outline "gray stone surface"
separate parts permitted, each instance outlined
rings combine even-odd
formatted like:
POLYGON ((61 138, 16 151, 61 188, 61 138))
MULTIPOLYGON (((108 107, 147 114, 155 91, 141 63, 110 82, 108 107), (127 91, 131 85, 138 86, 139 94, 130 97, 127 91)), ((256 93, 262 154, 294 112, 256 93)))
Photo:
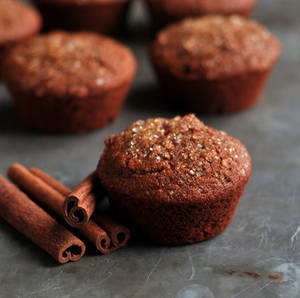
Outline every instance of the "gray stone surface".
MULTIPOLYGON (((261 0, 253 16, 263 23, 283 41, 283 54, 269 82, 261 102, 251 109, 239 114, 227 116, 200 116, 208 125, 225 130, 245 143, 253 157, 254 170, 252 178, 240 203, 233 221, 227 230, 215 239, 194 245, 170 248, 135 243, 108 256, 90 254, 77 263, 70 263, 62 266, 57 264, 46 254, 0 219, 0 297, 127 297, 226 298, 230 297, 241 298, 293 298, 300 297, 300 115, 300 94, 299 79, 300 57, 300 4, 298 0, 261 0), (278 280, 269 276, 278 272, 278 280)), ((105 138, 112 133, 117 133, 135 120, 159 116, 173 117, 180 112, 166 109, 161 103, 156 83, 147 58, 147 48, 150 39, 143 29, 144 18, 138 11, 137 25, 132 33, 124 41, 132 47, 139 62, 139 71, 126 106, 117 121, 105 129, 81 136, 39 134, 25 128, 19 119, 4 87, 0 86, 0 173, 5 174, 6 168, 13 162, 17 161, 29 166, 33 165, 45 170, 71 187, 75 185, 96 166, 105 138)))

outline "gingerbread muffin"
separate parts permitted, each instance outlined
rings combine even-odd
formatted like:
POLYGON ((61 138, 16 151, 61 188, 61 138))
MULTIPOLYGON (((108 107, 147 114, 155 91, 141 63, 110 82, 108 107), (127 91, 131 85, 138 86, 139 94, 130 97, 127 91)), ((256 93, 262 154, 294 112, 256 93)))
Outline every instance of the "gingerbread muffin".
POLYGON ((177 117, 173 119, 158 118, 135 122, 118 136, 112 135, 105 142, 106 146, 98 165, 97 172, 103 186, 107 192, 113 206, 152 242, 157 244, 180 245, 202 241, 215 236, 221 232, 229 225, 241 196, 251 175, 251 157, 243 144, 226 133, 206 126, 192 114, 184 117, 177 117))
POLYGON ((80 30, 94 31, 98 33, 106 34, 114 32, 119 24, 123 23, 129 4, 129 0, 34 0, 35 4, 41 12, 43 16, 46 30, 53 29, 62 29, 75 31, 80 30))
POLYGON ((248 16, 251 12, 257 1, 258 0, 220 0, 216 1, 208 0, 184 0, 186 1, 178 0, 147 0, 148 7, 153 18, 154 25, 158 28, 166 25, 172 23, 176 22, 188 17, 197 17, 212 14, 231 15, 236 14, 244 16, 248 16))
POLYGON ((32 8, 24 3, 12 0, 0 0, 0 68, 1 66, 1 61, 6 50, 17 43, 28 39, 35 35, 40 31, 41 25, 41 19, 38 13, 32 8))
POLYGON ((255 103, 261 94, 266 81, 274 65, 280 56, 281 48, 280 42, 263 27, 256 22, 237 16, 224 17, 220 16, 208 16, 196 19, 188 19, 177 24, 172 25, 159 33, 152 47, 151 56, 155 71, 168 98, 180 105, 183 105, 193 112, 216 113, 235 112, 249 107, 255 103))
POLYGON ((74 33, 55 32, 33 38, 29 42, 18 45, 10 51, 3 65, 5 76, 4 81, 12 95, 19 111, 25 122, 38 130, 48 132, 67 132, 80 133, 95 129, 106 125, 117 117, 124 101, 136 72, 136 62, 130 50, 122 45, 108 38, 91 33, 74 33))

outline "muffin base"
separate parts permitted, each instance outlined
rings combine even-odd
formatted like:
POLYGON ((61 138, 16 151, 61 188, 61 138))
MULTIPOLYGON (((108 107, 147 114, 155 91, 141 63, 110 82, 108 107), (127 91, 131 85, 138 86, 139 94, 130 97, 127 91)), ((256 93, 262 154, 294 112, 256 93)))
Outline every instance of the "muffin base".
POLYGON ((200 242, 216 236, 227 228, 233 217, 240 198, 242 196, 245 186, 231 191, 224 196, 221 196, 212 200, 195 201, 171 202, 161 201, 154 199, 145 199, 137 197, 130 197, 108 190, 110 202, 113 205, 120 217, 132 224, 133 228, 142 235, 144 235, 151 243, 161 245, 182 245, 200 242))
POLYGON ((185 18, 190 17, 199 17, 204 16, 210 14, 214 14, 229 15, 236 14, 247 17, 250 15, 256 3, 256 0, 249 0, 245 1, 234 9, 235 10, 229 11, 225 10, 221 8, 217 9, 214 11, 207 11, 201 8, 190 10, 190 12, 179 10, 181 9, 176 10, 172 13, 167 12, 162 10, 160 0, 147 0, 146 3, 149 9, 150 15, 151 15, 153 24, 155 29, 158 30, 168 25, 169 24, 177 22, 185 18))
POLYGON ((209 80, 207 79, 190 79, 178 78, 166 71, 160 69, 156 66, 156 72, 162 87, 166 95, 167 101, 171 104, 182 107, 182 106, 193 112, 206 113, 231 113, 240 111, 248 108, 253 105, 258 101, 267 80, 270 74, 271 70, 250 72, 226 78, 209 80))
POLYGON ((54 29, 64 29, 70 31, 79 31, 81 30, 92 31, 103 34, 108 34, 114 32, 123 22, 124 24, 126 14, 129 7, 129 1, 122 0, 109 3, 102 2, 86 4, 82 5, 74 3, 69 4, 67 3, 35 0, 34 3, 40 11, 44 20, 44 30, 48 31, 54 29))
POLYGON ((55 97, 51 95, 47 95, 40 97, 36 95, 32 92, 21 90, 16 86, 7 86, 14 100, 18 110, 25 123, 29 126, 41 132, 58 133, 82 133, 106 126, 111 122, 116 119, 119 114, 123 104, 124 100, 128 93, 131 82, 127 82, 111 90, 106 90, 96 96, 90 96, 82 98, 67 96, 64 98, 55 97))

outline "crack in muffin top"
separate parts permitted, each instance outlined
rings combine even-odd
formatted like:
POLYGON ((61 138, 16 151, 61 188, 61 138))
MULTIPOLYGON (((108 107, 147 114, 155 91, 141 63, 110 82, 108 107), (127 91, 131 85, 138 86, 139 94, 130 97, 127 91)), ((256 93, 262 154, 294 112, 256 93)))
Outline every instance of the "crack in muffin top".
MULTIPOLYGON (((232 184, 239 184, 239 180, 248 179, 251 173, 251 157, 243 144, 226 133, 206 126, 192 114, 183 117, 176 117, 172 119, 159 118, 136 122, 130 126, 118 136, 113 135, 105 141, 106 147, 99 163, 100 167, 99 174, 105 186, 112 179, 113 186, 117 184, 115 178, 119 180, 117 187, 122 188, 123 183, 133 178, 137 179, 147 177, 135 186, 129 186, 145 191, 149 191, 150 184, 152 189, 165 189, 172 197, 178 187, 192 187, 199 194, 207 194, 213 192, 215 187, 219 189, 232 184)), ((127 191, 124 183, 124 191, 127 191)))
POLYGON ((35 10, 24 3, 18 1, 10 0, 0 0, 0 44, 14 41, 32 34, 40 28, 41 24, 41 20, 39 14, 35 10))
MULTIPOLYGON (((41 96, 45 93, 51 91, 59 96, 64 96, 68 94, 76 94, 83 97, 87 95, 102 89, 107 85, 117 83, 129 74, 132 75, 135 71, 135 61, 129 50, 124 46, 108 38, 91 33, 74 33, 54 32, 47 35, 43 35, 35 38, 25 44, 20 45, 14 48, 9 55, 5 64, 5 69, 8 73, 12 70, 17 69, 24 75, 13 78, 23 85, 25 89, 33 89, 37 94, 41 96)), ((8 75, 9 79, 13 76, 8 75)))
POLYGON ((241 73, 245 71, 259 71, 268 69, 278 58, 280 53, 280 42, 268 31, 262 26, 255 22, 239 16, 207 16, 202 18, 188 19, 168 27, 159 33, 153 46, 153 55, 157 63, 166 67, 179 76, 192 77, 196 75, 202 77, 211 79, 229 76, 241 73))

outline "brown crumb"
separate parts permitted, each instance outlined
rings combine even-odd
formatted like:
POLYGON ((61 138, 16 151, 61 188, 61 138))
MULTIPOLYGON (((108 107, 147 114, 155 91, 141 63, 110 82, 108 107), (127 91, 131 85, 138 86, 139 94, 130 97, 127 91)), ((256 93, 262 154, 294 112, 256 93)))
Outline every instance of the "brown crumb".
POLYGON ((281 272, 276 272, 267 276, 269 277, 267 278, 274 280, 278 280, 283 278, 283 273, 281 272))
POLYGON ((260 277, 260 275, 254 272, 243 272, 244 274, 254 278, 256 279, 260 277))

